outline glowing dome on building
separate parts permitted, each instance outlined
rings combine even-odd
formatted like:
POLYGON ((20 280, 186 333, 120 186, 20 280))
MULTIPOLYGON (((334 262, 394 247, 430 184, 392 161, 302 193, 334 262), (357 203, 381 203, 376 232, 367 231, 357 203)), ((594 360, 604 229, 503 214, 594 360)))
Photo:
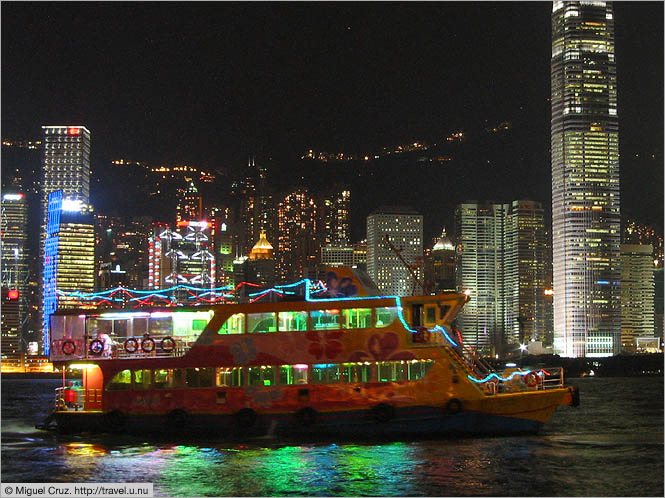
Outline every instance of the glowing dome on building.
POLYGON ((447 237, 445 227, 442 232, 442 236, 438 239, 434 246, 432 250, 434 251, 447 250, 454 250, 454 246, 449 238, 447 237))
POLYGON ((271 259, 273 256, 274 249, 272 245, 267 240, 265 231, 261 231, 259 239, 252 249, 249 255, 249 259, 253 260, 260 259, 271 259))

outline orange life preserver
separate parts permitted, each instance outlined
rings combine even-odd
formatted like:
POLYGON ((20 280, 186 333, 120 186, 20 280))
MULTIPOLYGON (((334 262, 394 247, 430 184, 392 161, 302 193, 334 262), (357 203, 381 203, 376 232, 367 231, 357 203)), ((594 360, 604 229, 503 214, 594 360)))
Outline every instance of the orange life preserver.
POLYGON ((76 344, 71 340, 65 340, 62 344, 62 352, 66 355, 71 355, 75 353, 76 349, 76 344))
POLYGON ((152 338, 148 337, 144 337, 141 342, 141 349, 145 352, 152 352, 155 348, 155 342, 152 338))
POLYGON ((531 371, 524 376, 524 380, 525 384, 529 387, 533 387, 537 386, 539 380, 539 376, 538 375, 535 371, 531 371))
POLYGON ((162 350, 166 352, 172 352, 175 347, 175 343, 174 339, 169 336, 167 336, 162 339, 160 343, 162 350))

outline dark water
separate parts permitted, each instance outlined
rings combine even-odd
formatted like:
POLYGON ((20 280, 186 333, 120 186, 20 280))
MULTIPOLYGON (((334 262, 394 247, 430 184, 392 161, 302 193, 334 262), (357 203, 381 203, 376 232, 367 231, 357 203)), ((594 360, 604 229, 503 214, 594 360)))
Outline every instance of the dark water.
POLYGON ((373 444, 344 441, 294 445, 272 440, 253 441, 240 446, 219 441, 165 441, 113 436, 63 436, 37 431, 32 426, 46 416, 57 380, 2 380, 2 482, 153 482, 156 496, 563 496, 663 496, 663 378, 596 378, 574 379, 581 392, 581 407, 561 407, 538 436, 382 442, 373 444))

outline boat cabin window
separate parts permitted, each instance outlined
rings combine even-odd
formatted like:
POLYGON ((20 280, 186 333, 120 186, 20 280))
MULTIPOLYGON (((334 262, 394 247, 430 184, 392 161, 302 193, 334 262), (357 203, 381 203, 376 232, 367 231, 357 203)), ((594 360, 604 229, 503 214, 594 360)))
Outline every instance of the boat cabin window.
POLYGON ((134 370, 133 373, 133 379, 134 389, 141 390, 149 389, 151 384, 151 370, 134 370))
POLYGON ((280 368, 280 384, 284 385, 301 384, 308 384, 308 366, 303 364, 299 365, 282 365, 280 368))
POLYGON ((182 387, 182 370, 178 369, 158 369, 153 372, 154 389, 178 389, 182 387))
POLYGON ((416 360, 408 362, 408 380, 417 380, 422 379, 433 364, 435 360, 416 360))
POLYGON ((446 316, 452 307, 448 305, 440 305, 439 308, 439 319, 442 323, 443 322, 446 316))
POLYGON ((241 334, 245 333, 245 314, 241 313, 236 313, 238 314, 231 315, 222 325, 218 331, 218 334, 241 334))
POLYGON ((251 333, 277 332, 277 320, 275 312, 267 312, 265 313, 251 313, 247 315, 248 332, 251 333))
POLYGON ((342 324, 343 328, 347 329, 362 328, 370 328, 372 325, 372 308, 357 308, 355 309, 346 309, 342 310, 342 317, 343 315, 342 324))
POLYGON ((213 387, 215 378, 215 368, 187 368, 185 376, 185 383, 188 388, 209 387, 213 387))
POLYGON ((216 368, 216 387, 238 387, 244 385, 243 378, 243 367, 235 367, 231 368, 216 368))
POLYGON ((279 331, 304 331, 308 330, 307 323, 307 312, 303 311, 289 311, 285 312, 278 312, 279 331))
POLYGON ((426 305, 425 308, 425 325, 431 327, 436 325, 436 316, 437 306, 435 305, 426 305))
POLYGON ((312 366, 312 376, 311 381, 313 384, 334 383, 339 382, 340 376, 340 364, 316 364, 312 366))
MULTIPOLYGON (((172 313, 173 329, 172 335, 186 340, 194 341, 199 337, 214 314, 212 311, 181 311, 172 313)), ((152 331, 151 332, 152 335, 159 335, 152 331)), ((171 335, 168 331, 165 335, 171 335)))
POLYGON ((131 387, 131 370, 124 370, 119 372, 112 378, 107 387, 107 390, 129 390, 131 387))
POLYGON ((375 309, 375 327, 380 328, 390 326, 398 316, 398 307, 379 307, 375 309))
POLYGON ((408 372, 407 374, 408 367, 406 361, 389 361, 385 362, 378 362, 377 365, 378 369, 377 374, 378 381, 383 382, 390 382, 403 381, 407 380, 408 372))
POLYGON ((340 310, 333 309, 331 310, 321 310, 311 311, 310 314, 313 330, 319 330, 340 329, 340 310))
POLYGON ((248 367, 248 384, 251 386, 270 386, 276 384, 275 373, 275 367, 271 366, 262 366, 258 367, 248 367))
POLYGON ((370 382, 372 379, 372 364, 366 363, 344 363, 343 378, 344 382, 349 383, 359 383, 370 382))

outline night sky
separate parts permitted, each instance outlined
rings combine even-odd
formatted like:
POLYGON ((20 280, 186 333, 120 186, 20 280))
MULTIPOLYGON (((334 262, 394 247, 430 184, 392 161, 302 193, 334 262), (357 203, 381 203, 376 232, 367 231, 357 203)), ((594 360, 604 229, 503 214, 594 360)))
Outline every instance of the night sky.
MULTIPOLYGON (((518 163, 506 183, 517 177, 538 176, 549 182, 551 2, 471 3, 242 3, 42 3, 2 2, 2 139, 38 139, 43 124, 83 124, 92 131, 92 169, 103 173, 110 159, 122 157, 157 164, 189 163, 213 170, 219 166, 239 172, 250 153, 272 157, 286 171, 306 149, 355 152, 417 139, 436 141, 457 129, 507 120, 526 123, 519 142, 529 160, 518 163)), ((631 214, 662 226, 663 198, 663 2, 615 3, 623 206, 631 214)), ((461 203, 467 192, 456 192, 461 203)), ((500 193, 502 175, 496 176, 500 193)))

